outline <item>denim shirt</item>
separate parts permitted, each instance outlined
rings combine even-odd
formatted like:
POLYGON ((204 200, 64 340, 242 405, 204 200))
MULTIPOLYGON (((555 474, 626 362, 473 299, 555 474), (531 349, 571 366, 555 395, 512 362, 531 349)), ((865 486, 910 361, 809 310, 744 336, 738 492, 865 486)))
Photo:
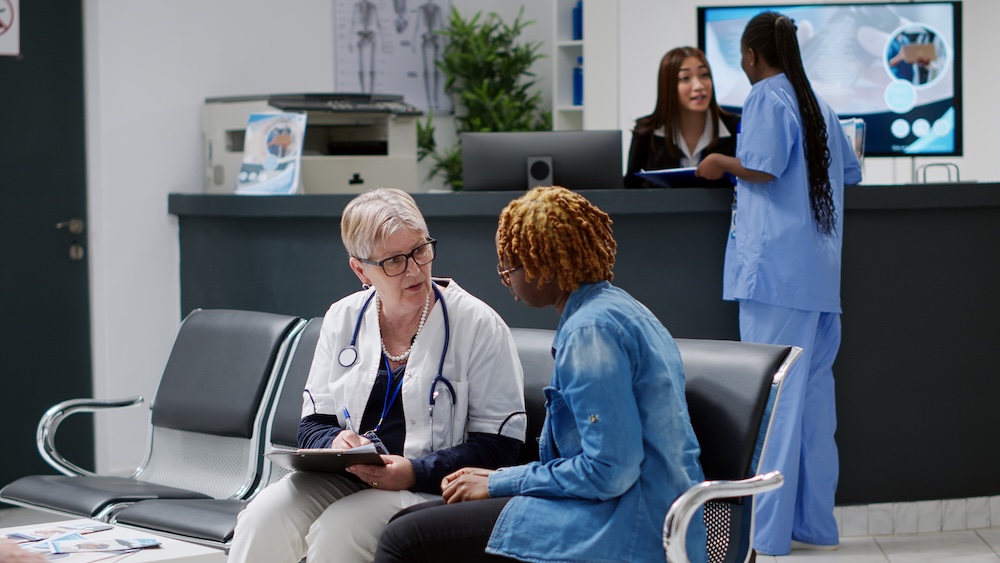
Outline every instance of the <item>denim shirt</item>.
MULTIPOLYGON (((496 471, 488 478, 490 497, 514 496, 499 516, 486 551, 527 561, 591 561, 644 562, 666 561, 662 543, 662 527, 667 510, 677 496, 704 477, 698 459, 700 450, 690 423, 684 393, 684 377, 679 352, 669 333, 646 307, 608 282, 581 285, 568 299, 553 342, 555 365, 550 386, 545 388, 546 415, 540 439, 540 461, 496 471)), ((687 540, 692 561, 705 561, 705 530, 700 518, 694 520, 687 540)))

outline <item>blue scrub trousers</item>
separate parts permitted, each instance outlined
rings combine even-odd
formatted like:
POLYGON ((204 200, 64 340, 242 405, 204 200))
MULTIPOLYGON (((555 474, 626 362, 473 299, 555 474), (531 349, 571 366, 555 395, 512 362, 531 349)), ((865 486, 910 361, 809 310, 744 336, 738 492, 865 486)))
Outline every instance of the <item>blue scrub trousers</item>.
POLYGON ((762 472, 778 470, 785 476, 784 486, 757 496, 755 511, 755 528, 754 548, 761 554, 784 555, 791 551, 791 540, 820 545, 835 545, 839 543, 838 528, 833 514, 835 493, 839 474, 838 454, 834 436, 836 428, 835 395, 832 367, 841 342, 841 314, 791 309, 742 299, 739 303, 741 340, 749 342, 800 346, 804 351, 790 371, 783 386, 760 468, 762 472))

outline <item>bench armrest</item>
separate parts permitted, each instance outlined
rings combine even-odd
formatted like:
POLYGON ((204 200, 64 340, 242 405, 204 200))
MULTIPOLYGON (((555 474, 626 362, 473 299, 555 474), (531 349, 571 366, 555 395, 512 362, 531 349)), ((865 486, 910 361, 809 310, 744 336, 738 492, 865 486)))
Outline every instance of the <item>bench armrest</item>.
POLYGON ((41 456, 47 463, 58 471, 69 476, 94 476, 93 472, 83 469, 65 459, 57 450, 55 446, 55 434, 62 421, 72 414, 92 412, 115 408, 131 407, 142 404, 145 399, 141 396, 135 396, 130 398, 115 400, 81 399, 73 399, 61 402, 48 409, 43 415, 38 425, 36 433, 36 445, 41 456))
POLYGON ((784 477, 777 470, 768 473, 737 481, 706 481, 693 485, 673 502, 665 518, 663 530, 663 542, 668 561, 672 563, 689 563, 686 546, 686 535, 691 520, 699 509, 711 500, 752 495, 778 488, 783 484, 784 477))

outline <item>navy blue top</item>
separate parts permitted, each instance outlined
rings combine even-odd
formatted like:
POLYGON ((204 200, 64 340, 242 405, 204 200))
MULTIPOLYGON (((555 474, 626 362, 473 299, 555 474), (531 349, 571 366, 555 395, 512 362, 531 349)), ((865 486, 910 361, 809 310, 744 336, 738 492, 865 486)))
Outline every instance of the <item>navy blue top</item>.
MULTIPOLYGON (((509 464, 517 456, 522 442, 506 436, 482 433, 470 433, 465 443, 449 449, 438 450, 420 458, 410 460, 415 473, 416 481, 413 491, 440 494, 440 481, 450 473, 463 467, 477 467, 494 468, 509 464)), ((298 443, 300 448, 327 448, 339 432, 343 430, 342 424, 335 415, 315 414, 304 418, 299 422, 298 443)), ((402 455, 406 432, 402 393, 392 402, 377 434, 391 454, 402 455)), ((378 373, 360 422, 360 427, 353 428, 359 435, 374 429, 381 415, 386 399, 387 370, 383 367, 378 373)), ((392 382, 396 383, 403 377, 405 366, 401 366, 393 374, 392 382)))

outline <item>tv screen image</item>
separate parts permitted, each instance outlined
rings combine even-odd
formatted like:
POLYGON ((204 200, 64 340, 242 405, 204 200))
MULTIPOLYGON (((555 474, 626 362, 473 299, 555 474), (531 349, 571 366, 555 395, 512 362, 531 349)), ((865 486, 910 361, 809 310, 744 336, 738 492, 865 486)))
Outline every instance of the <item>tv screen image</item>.
POLYGON ((525 190, 538 185, 558 185, 574 190, 623 188, 622 145, 622 132, 618 130, 577 130, 571 131, 507 132, 461 133, 463 168, 463 189, 470 191, 492 191, 525 190))
POLYGON ((699 45, 706 55, 712 70, 715 92, 721 106, 739 112, 751 86, 741 67, 740 42, 743 30, 751 18, 762 11, 777 11, 795 20, 805 70, 817 94, 829 103, 841 118, 862 118, 865 123, 865 155, 870 156, 962 156, 961 40, 961 2, 921 2, 916 3, 811 4, 702 7, 698 9, 699 45))

